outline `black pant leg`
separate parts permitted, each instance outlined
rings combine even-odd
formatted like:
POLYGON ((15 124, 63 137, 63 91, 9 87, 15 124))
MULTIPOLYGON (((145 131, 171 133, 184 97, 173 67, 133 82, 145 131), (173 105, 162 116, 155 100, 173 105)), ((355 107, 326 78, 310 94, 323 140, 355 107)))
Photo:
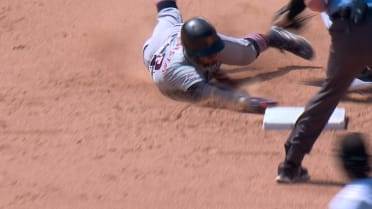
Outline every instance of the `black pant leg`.
POLYGON ((341 99, 344 96, 353 80, 363 69, 368 64, 365 58, 372 55, 372 49, 369 49, 370 52, 361 49, 361 45, 355 44, 354 40, 359 39, 360 44, 364 42, 372 42, 363 33, 367 29, 359 30, 359 26, 354 26, 346 21, 334 24, 330 30, 330 34, 332 38, 332 44, 329 57, 327 73, 327 77, 324 84, 321 89, 309 102, 306 106, 305 110, 296 122, 294 127, 285 145, 286 151, 286 157, 285 161, 296 165, 300 165, 306 153, 310 152, 316 140, 327 123, 331 115, 341 99), (362 36, 366 40, 360 40, 362 36))

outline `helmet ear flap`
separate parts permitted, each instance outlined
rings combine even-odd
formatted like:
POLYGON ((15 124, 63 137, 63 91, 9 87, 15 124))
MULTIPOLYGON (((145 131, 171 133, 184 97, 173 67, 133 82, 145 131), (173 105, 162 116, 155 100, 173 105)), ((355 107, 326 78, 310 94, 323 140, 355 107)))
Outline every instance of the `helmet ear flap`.
POLYGON ((201 17, 195 17, 190 19, 184 23, 181 29, 181 41, 185 51, 189 57, 197 57, 210 56, 219 52, 224 48, 224 44, 222 40, 218 35, 215 29, 208 21, 201 17))

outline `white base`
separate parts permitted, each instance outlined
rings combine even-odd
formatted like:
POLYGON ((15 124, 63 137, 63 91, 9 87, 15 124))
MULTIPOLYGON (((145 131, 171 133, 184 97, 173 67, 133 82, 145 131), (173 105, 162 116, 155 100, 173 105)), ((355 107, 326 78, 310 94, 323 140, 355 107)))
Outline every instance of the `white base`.
MULTIPOLYGON (((263 130, 280 130, 291 129, 294 125, 297 119, 304 110, 304 107, 268 107, 265 111, 263 122, 263 130)), ((330 118, 325 128, 326 129, 345 129, 346 125, 345 108, 336 108, 330 118)))

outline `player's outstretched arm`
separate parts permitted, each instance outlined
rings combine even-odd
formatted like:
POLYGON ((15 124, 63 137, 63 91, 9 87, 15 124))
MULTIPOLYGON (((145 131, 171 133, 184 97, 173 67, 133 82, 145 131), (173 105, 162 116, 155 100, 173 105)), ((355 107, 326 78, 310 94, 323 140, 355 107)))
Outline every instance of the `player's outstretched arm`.
POLYGON ((200 82, 195 84, 188 89, 188 92, 194 97, 195 101, 201 102, 206 105, 218 108, 226 108, 234 110, 243 112, 256 113, 263 113, 267 107, 274 106, 278 103, 273 100, 257 97, 252 97, 247 94, 243 92, 239 92, 228 89, 224 89, 204 82, 200 82))

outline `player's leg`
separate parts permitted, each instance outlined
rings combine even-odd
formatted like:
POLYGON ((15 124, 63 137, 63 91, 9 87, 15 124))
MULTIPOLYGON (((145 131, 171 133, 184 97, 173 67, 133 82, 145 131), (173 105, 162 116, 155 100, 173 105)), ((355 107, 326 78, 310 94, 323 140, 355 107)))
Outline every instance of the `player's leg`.
MULTIPOLYGON (((372 72, 370 68, 368 67, 366 67, 363 72, 354 79, 350 86, 348 90, 350 91, 354 91, 372 88, 372 72)), ((321 15, 323 22, 325 25, 328 30, 331 26, 332 25, 332 21, 331 20, 326 12, 322 12, 321 15)))
MULTIPOLYGON (((362 71, 364 66, 369 63, 364 59, 368 53, 368 47, 364 47, 364 50, 358 50, 363 47, 360 40, 357 46, 354 42, 350 42, 350 37, 346 34, 338 31, 334 32, 330 31, 333 42, 332 50, 330 52, 327 70, 327 77, 321 89, 310 101, 307 105, 304 112, 299 116, 289 137, 285 145, 286 157, 283 163, 280 164, 276 181, 282 183, 291 183, 291 182, 307 180, 308 176, 303 175, 305 170, 301 169, 301 165, 305 154, 309 153, 324 127, 327 123, 329 118, 341 99, 347 91, 354 78, 362 71), (351 53, 355 56, 350 57, 351 53)), ((359 29, 358 34, 353 34, 357 37, 362 37, 367 40, 359 29)), ((341 21, 337 24, 344 24, 341 21)))
POLYGON ((255 33, 249 34, 243 38, 236 38, 223 35, 219 34, 221 38, 225 43, 225 47, 221 54, 221 61, 223 64, 238 65, 245 65, 249 64, 257 58, 261 52, 265 51, 269 47, 287 51, 295 55, 305 59, 311 59, 314 53, 312 48, 309 42, 303 37, 292 33, 286 30, 279 27, 274 26, 265 34, 261 34, 255 33))
POLYGON ((151 36, 145 43, 143 49, 143 56, 145 65, 147 66, 153 55, 170 37, 178 32, 183 20, 180 12, 177 7, 176 0, 157 0, 155 1, 158 13, 157 19, 158 19, 157 23, 153 31, 151 36))
POLYGON ((247 65, 253 62, 257 58, 259 54, 267 48, 267 44, 263 37, 257 34, 251 34, 250 39, 246 38, 237 38, 228 36, 221 34, 219 34, 225 45, 224 49, 220 53, 220 57, 221 63, 225 64, 234 65, 247 65))
POLYGON ((284 162, 279 165, 276 181, 280 183, 290 183, 309 180, 309 176, 306 169, 302 168, 302 162, 306 154, 310 152, 313 146, 330 117, 332 113, 347 90, 355 75, 360 72, 354 72, 348 69, 355 69, 363 66, 359 66, 353 62, 340 62, 340 58, 336 60, 333 55, 329 60, 328 76, 320 91, 313 97, 307 105, 304 112, 299 116, 289 137, 285 145, 286 156, 284 162))

